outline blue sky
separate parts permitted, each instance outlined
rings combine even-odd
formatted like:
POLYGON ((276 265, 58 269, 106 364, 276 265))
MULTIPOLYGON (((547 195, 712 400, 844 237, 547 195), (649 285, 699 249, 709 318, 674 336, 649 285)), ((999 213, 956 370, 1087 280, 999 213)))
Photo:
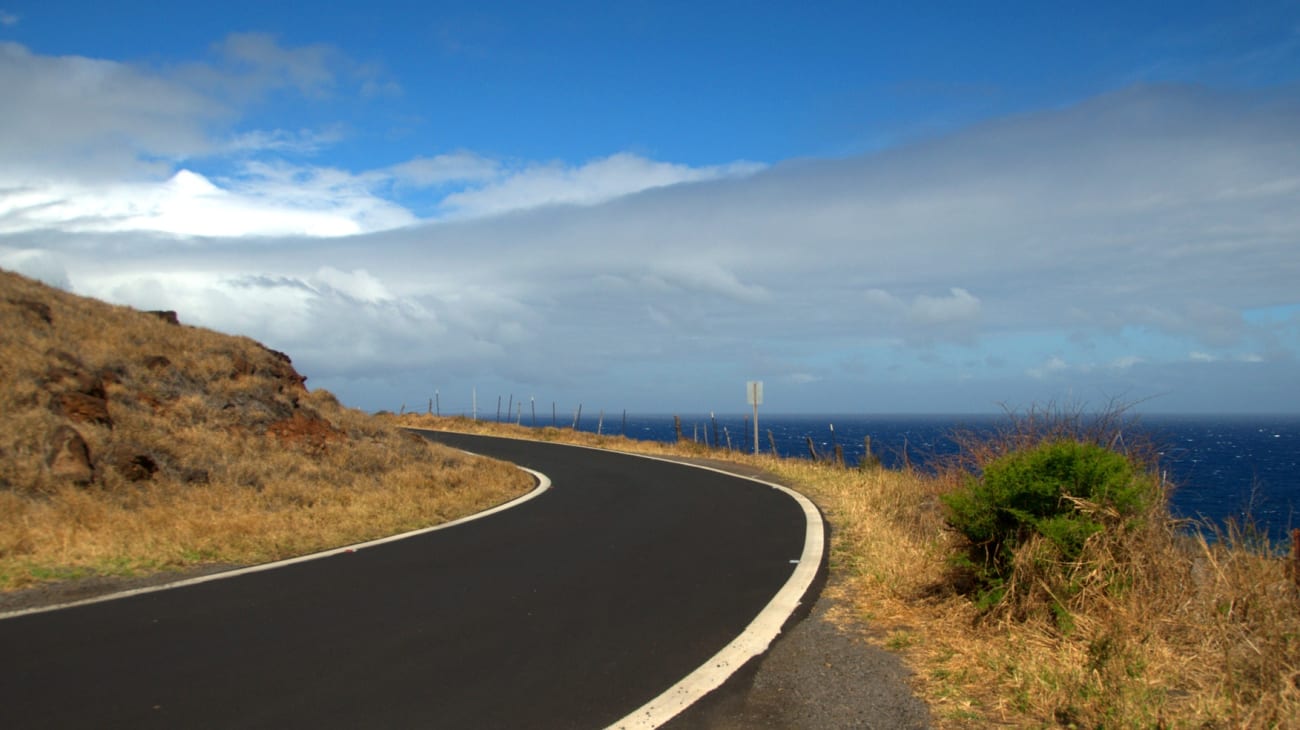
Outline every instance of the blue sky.
POLYGON ((614 411, 744 411, 744 381, 761 379, 772 412, 983 412, 1050 401, 1140 401, 1144 411, 1300 411, 1300 3, 1159 3, 887 3, 193 3, 0 3, 0 243, 0 264, 77 292, 144 308, 177 309, 186 322, 251 336, 290 354, 312 384, 364 409, 416 407, 437 392, 446 410, 468 410, 470 391, 614 411))

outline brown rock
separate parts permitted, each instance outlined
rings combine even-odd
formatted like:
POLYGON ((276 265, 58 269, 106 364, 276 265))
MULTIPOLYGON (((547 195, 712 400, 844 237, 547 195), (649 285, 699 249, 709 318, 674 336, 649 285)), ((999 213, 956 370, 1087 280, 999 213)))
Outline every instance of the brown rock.
POLYGON ((145 358, 144 363, 145 367, 151 370, 156 370, 166 368, 171 366, 171 362, 170 359, 162 355, 153 355, 145 358))
POLYGON ((108 410, 108 404, 105 398, 74 391, 57 394, 53 403, 56 411, 71 421, 79 423, 93 423, 112 427, 112 420, 108 410))
POLYGON ((55 430, 49 440, 50 447, 46 459, 46 463, 54 477, 68 480, 81 485, 87 485, 93 481, 94 473, 88 446, 81 434, 71 427, 64 425, 55 430))
POLYGON ((231 378, 234 379, 253 375, 256 371, 252 362, 242 355, 236 353, 232 358, 232 369, 231 378))
POLYGON ((24 299, 11 299, 6 300, 11 304, 17 307, 35 319, 42 322, 47 325, 52 324, 52 315, 51 310, 48 304, 34 300, 24 299))
POLYGON ((69 368, 83 372, 86 368, 79 358, 68 352, 51 348, 45 352, 45 356, 50 359, 62 364, 69 368))
POLYGON ((61 366, 51 366, 46 371, 43 384, 47 390, 73 392, 102 399, 106 398, 104 379, 101 375, 93 375, 82 370, 61 366))
POLYGON ((158 466, 154 459, 147 455, 139 454, 123 456, 117 459, 114 465, 119 474, 129 481, 136 482, 150 480, 158 470, 158 466))
POLYGON ((185 468, 180 473, 180 478, 183 483, 191 485, 204 485, 208 484, 210 480, 209 473, 205 470, 194 468, 185 468))
POLYGON ((106 386, 112 384, 120 384, 122 381, 122 374, 115 370, 107 367, 102 369, 96 374, 102 384, 106 386))
POLYGON ((287 388, 291 390, 306 390, 305 385, 307 377, 299 374, 293 366, 290 357, 285 353, 261 346, 263 350, 273 358, 270 369, 272 376, 283 383, 281 390, 287 388))
POLYGON ((168 324, 179 326, 179 319, 176 311, 168 310, 150 310, 145 313, 153 315, 161 319, 168 324))

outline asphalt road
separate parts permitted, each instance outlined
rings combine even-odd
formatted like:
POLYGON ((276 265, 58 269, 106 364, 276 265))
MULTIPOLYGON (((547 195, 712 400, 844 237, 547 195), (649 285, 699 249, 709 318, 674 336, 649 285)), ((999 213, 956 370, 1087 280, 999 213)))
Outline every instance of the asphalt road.
POLYGON ((529 502, 484 519, 400 541, 272 570, 132 597, 0 620, 0 728, 79 727, 287 728, 435 727, 440 728, 600 728, 617 721, 691 672, 739 634, 789 578, 805 544, 805 514, 790 496, 754 482, 675 464, 565 446, 438 433, 431 439, 531 467, 550 476, 553 488, 529 502))

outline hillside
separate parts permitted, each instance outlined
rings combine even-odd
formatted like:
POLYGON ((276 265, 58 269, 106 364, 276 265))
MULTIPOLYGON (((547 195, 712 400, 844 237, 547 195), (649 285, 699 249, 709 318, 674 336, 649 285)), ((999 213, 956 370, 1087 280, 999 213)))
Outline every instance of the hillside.
POLYGON ((185 325, 175 312, 143 312, 69 294, 0 269, 0 543, 0 592, 44 582, 102 575, 134 575, 210 563, 251 563, 280 558, 449 520, 507 500, 531 487, 531 478, 509 466, 461 454, 425 442, 380 419, 343 407, 328 391, 308 389, 288 356, 248 339, 185 325))

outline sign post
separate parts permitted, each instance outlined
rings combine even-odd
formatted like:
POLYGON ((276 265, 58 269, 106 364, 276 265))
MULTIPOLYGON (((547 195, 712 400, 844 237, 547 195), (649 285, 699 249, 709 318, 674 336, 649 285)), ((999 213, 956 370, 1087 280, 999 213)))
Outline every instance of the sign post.
POLYGON ((758 406, 762 403, 763 395, 763 385, 762 381, 747 381, 747 403, 753 407, 753 414, 754 434, 753 432, 754 454, 757 456, 759 452, 758 406))

